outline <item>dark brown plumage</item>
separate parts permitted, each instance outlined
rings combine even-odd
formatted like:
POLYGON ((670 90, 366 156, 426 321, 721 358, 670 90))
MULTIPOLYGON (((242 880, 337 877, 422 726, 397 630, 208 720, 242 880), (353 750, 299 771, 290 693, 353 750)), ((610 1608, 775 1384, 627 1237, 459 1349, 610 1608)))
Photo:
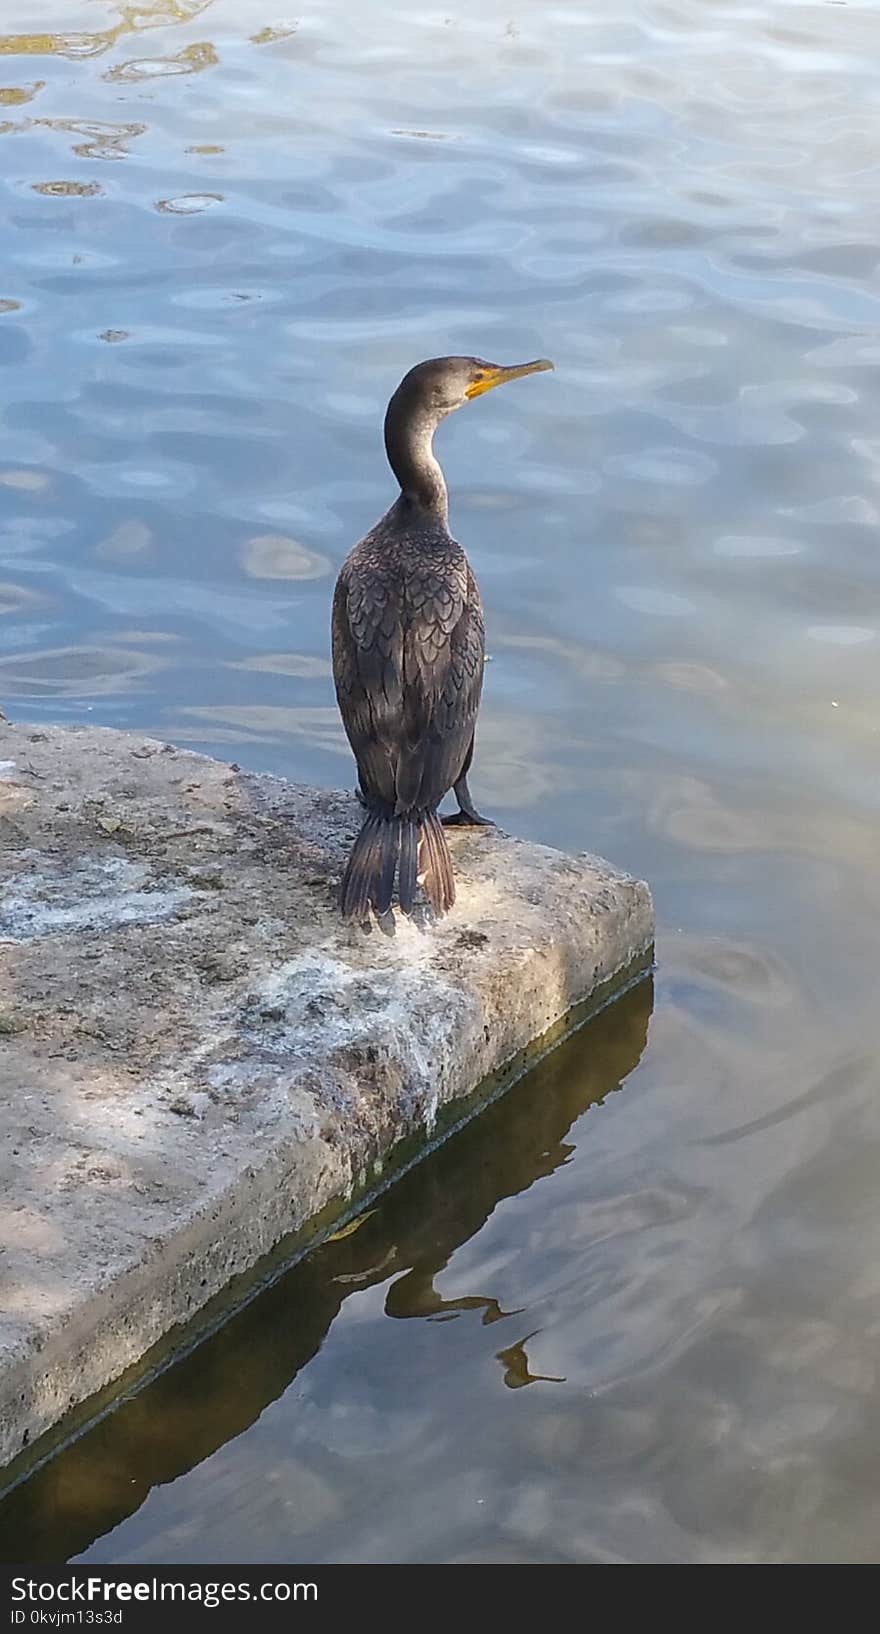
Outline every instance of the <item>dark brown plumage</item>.
POLYGON ((417 365, 403 380, 389 403, 385 424, 386 452, 402 491, 388 512, 353 549, 342 568, 335 588, 332 622, 333 668, 337 697, 345 729, 355 755, 366 816, 343 877, 340 900, 344 916, 366 920, 372 908, 380 917, 390 910, 397 878, 399 907, 407 914, 413 910, 418 880, 437 916, 449 910, 455 898, 452 864, 437 809, 446 792, 454 789, 460 809, 453 821, 484 823, 472 804, 467 783, 483 678, 484 626, 480 593, 463 549, 449 534, 447 486, 432 448, 433 432, 448 412, 506 380, 553 366, 544 361, 506 368, 473 358, 440 358, 417 365))

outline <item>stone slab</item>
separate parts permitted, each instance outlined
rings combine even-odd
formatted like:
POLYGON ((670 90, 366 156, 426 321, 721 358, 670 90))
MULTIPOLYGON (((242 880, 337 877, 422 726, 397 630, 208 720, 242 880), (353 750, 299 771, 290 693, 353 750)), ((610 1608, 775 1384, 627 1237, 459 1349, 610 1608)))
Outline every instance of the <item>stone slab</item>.
POLYGON ((380 1182, 400 1141, 427 1145, 452 1106, 495 1075, 602 984, 650 953, 654 918, 648 888, 595 857, 566 855, 489 830, 451 832, 459 898, 449 918, 430 928, 400 921, 393 937, 341 924, 333 894, 361 815, 353 794, 297 786, 112 729, 14 726, 0 720, 0 1466, 121 1374, 293 1231, 380 1182))

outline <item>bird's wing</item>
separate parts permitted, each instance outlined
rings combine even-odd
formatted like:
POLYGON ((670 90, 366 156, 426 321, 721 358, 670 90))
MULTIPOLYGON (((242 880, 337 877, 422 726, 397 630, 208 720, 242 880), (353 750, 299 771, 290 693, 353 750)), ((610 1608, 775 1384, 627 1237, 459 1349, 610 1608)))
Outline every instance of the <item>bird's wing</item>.
POLYGON ((484 663, 484 625, 479 591, 463 553, 458 546, 448 560, 421 572, 407 584, 407 599, 411 609, 404 655, 406 730, 403 749, 398 761, 396 782, 399 808, 435 808, 461 774, 472 741, 482 687, 484 663))
POLYGON ((483 616, 478 589, 461 548, 451 541, 449 552, 433 552, 431 560, 392 573, 377 561, 346 564, 337 583, 333 612, 333 661, 337 695, 345 729, 354 752, 364 793, 400 812, 435 808, 460 775, 471 743, 481 693, 484 658, 483 616))
POLYGON ((403 636, 399 595, 389 577, 365 564, 354 571, 348 562, 341 569, 334 596, 332 620, 333 669, 338 702, 345 730, 357 761, 361 786, 365 794, 393 807, 396 802, 395 756, 393 745, 399 729, 403 688, 403 636))

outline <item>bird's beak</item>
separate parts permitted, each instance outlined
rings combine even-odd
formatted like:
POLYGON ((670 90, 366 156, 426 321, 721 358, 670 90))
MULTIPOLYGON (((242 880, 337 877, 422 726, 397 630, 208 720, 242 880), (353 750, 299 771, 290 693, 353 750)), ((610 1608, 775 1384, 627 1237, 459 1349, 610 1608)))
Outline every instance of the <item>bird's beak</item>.
POLYGON ((545 358, 511 366, 487 365, 466 389, 465 395, 469 400, 477 397, 500 385, 530 374, 554 369, 554 364, 545 358))

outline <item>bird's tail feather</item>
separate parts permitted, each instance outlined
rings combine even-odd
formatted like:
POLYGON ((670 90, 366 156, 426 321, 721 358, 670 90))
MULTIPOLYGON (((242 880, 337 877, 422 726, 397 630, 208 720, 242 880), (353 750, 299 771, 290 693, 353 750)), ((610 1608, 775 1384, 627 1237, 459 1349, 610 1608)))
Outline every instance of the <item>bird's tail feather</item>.
POLYGON ((398 818, 400 837, 400 851, 398 877, 398 892, 401 911, 408 915, 412 913, 417 885, 420 829, 416 821, 398 818))
POLYGON ((445 834, 436 812, 429 812, 424 815, 420 831, 420 841, 421 879, 425 893, 435 913, 439 916, 448 911, 455 901, 455 887, 452 863, 445 834))
POLYGON ((377 813, 370 813, 365 819, 356 840, 343 875, 340 891, 340 908, 345 917, 363 920, 369 917, 370 907, 375 905, 377 913, 386 911, 390 905, 398 848, 398 837, 394 823, 377 813), (388 900, 384 908, 379 905, 385 900, 386 890, 388 900))
POLYGON ((413 911, 417 883, 421 882, 429 902, 438 916, 446 912, 456 899, 451 859, 443 829, 435 812, 422 813, 417 816, 400 816, 371 812, 365 819, 346 866, 340 889, 340 906, 344 917, 362 920, 368 919, 371 907, 380 918, 391 909, 396 875, 401 910, 408 915, 413 911))

